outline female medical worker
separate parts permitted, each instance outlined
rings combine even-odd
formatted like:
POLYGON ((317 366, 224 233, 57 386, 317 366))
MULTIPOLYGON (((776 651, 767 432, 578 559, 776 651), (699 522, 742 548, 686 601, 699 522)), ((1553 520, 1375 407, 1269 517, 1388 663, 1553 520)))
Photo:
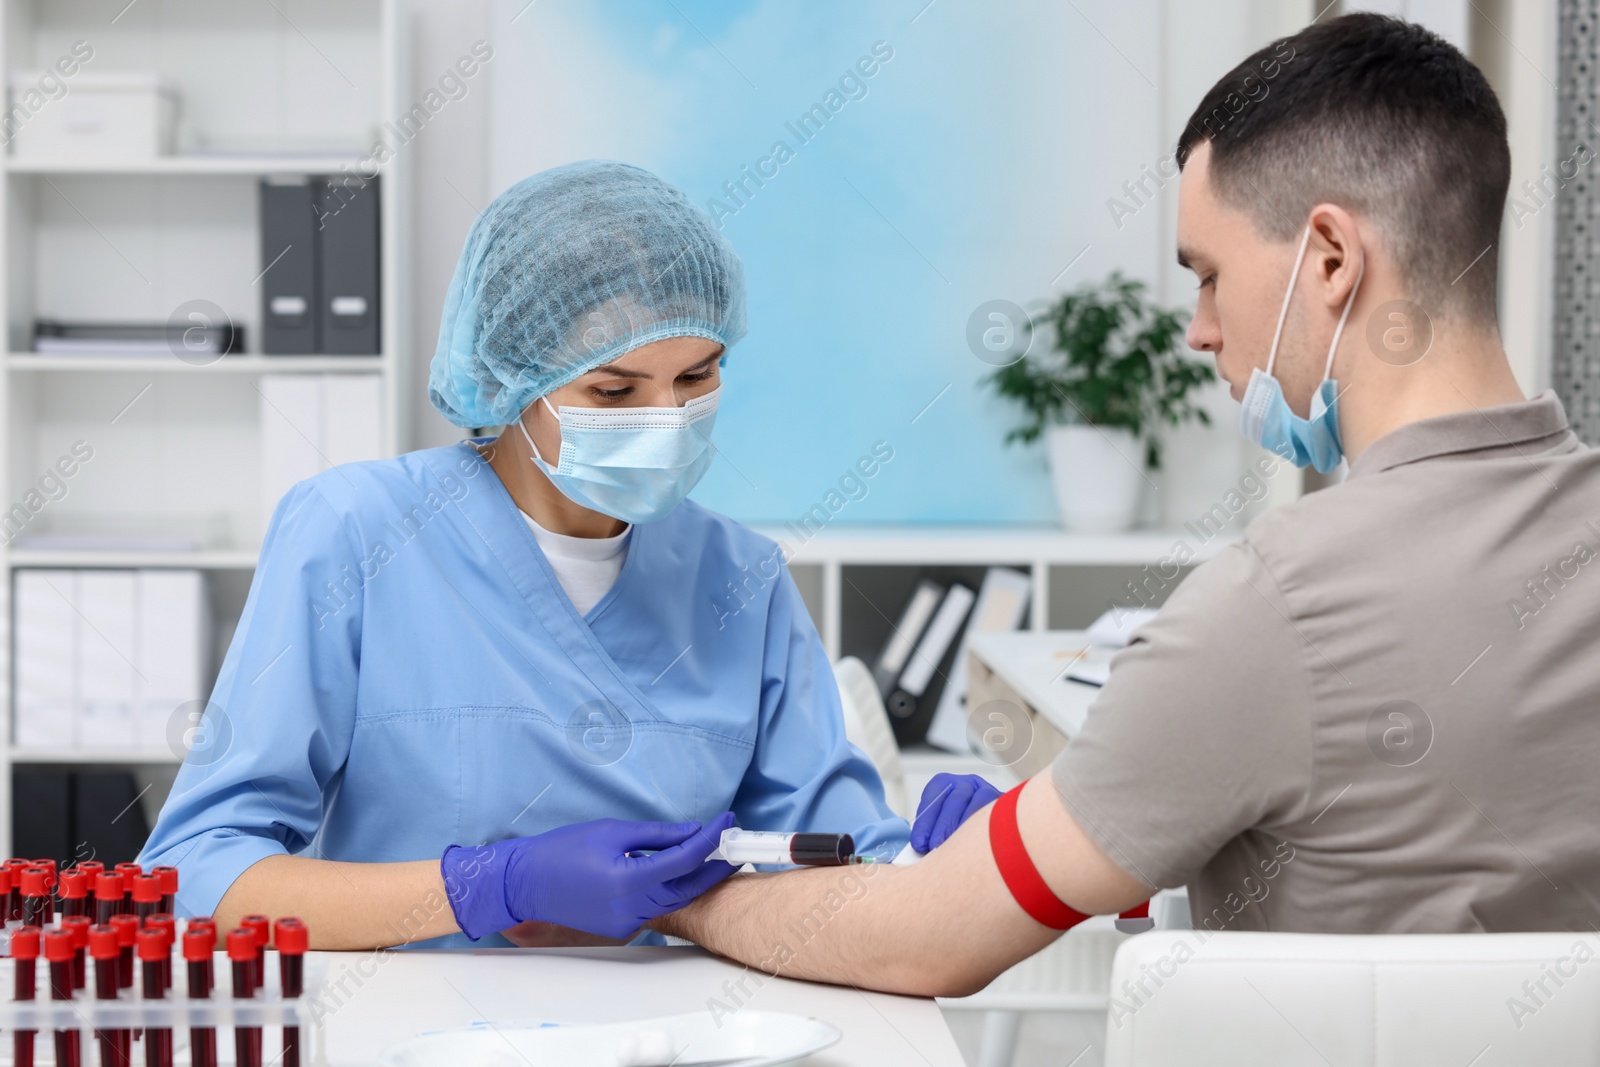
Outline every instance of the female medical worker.
POLYGON ((247 602, 204 719, 141 860, 180 868, 180 910, 215 914, 223 931, 249 912, 303 917, 317 947, 350 948, 467 937, 495 944, 558 940, 569 929, 623 939, 732 871, 706 858, 722 828, 853 832, 858 850, 893 856, 909 831, 888 809, 874 768, 844 737, 837 687, 814 628, 775 543, 684 498, 710 464, 723 356, 745 330, 741 263, 705 215, 659 178, 629 165, 584 161, 532 176, 498 197, 473 224, 448 294, 429 384, 434 406, 460 427, 506 426, 500 436, 329 470, 295 486, 276 507, 247 602))

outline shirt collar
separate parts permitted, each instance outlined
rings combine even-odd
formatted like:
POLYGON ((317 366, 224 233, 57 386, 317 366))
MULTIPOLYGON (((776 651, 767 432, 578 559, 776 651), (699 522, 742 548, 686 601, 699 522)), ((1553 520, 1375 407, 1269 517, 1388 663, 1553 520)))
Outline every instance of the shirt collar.
POLYGON ((1571 432, 1561 402, 1553 391, 1546 390, 1530 400, 1488 408, 1458 412, 1405 424, 1378 439, 1351 465, 1348 477, 1367 475, 1406 464, 1446 456, 1461 458, 1493 458, 1511 455, 1532 455, 1553 450, 1569 451, 1582 446, 1571 432))

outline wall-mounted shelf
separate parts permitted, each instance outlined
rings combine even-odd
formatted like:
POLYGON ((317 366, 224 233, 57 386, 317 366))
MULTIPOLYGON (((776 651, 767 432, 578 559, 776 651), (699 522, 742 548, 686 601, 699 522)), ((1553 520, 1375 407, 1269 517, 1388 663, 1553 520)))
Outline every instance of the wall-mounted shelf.
POLYGON ((169 156, 125 161, 6 159, 4 169, 13 174, 77 174, 154 176, 229 175, 262 176, 276 174, 338 173, 348 172, 359 174, 369 164, 355 155, 266 155, 262 156, 197 155, 193 156, 169 156))
POLYGON ((249 570, 255 567, 259 553, 252 549, 219 549, 190 552, 78 550, 56 549, 13 549, 9 555, 9 564, 12 569, 27 567, 58 568, 175 568, 211 570, 249 570))
POLYGON ((391 357, 381 356, 272 356, 250 355, 226 356, 209 363, 189 363, 175 356, 71 355, 12 352, 5 356, 6 370, 28 373, 175 373, 246 374, 369 373, 382 371, 391 357))
POLYGON ((173 753, 166 750, 136 750, 112 748, 13 748, 10 761, 15 764, 58 765, 96 764, 122 766, 157 765, 176 764, 182 761, 173 753))

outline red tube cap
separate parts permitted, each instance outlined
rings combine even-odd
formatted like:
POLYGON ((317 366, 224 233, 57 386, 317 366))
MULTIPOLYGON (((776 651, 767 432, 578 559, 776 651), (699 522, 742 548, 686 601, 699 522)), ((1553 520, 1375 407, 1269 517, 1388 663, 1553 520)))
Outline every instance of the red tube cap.
POLYGON ((76 863, 73 869, 82 872, 90 877, 92 886, 94 877, 104 871, 105 867, 104 863, 94 860, 87 860, 76 863))
POLYGON ((87 947, 90 928, 93 924, 93 920, 86 916, 72 916, 61 919, 61 928, 70 931, 73 937, 75 949, 81 950, 87 947))
POLYGON ((136 950, 138 959, 147 962, 154 962, 169 958, 169 944, 160 930, 150 929, 138 931, 136 950))
POLYGON ((116 932, 119 946, 125 948, 134 947, 140 924, 137 916, 124 914, 110 916, 109 923, 116 932))
POLYGON ((15 959, 37 959, 40 953, 40 939, 39 930, 34 927, 22 927, 12 931, 11 946, 11 956, 15 959))
POLYGON ((266 915, 246 915, 240 921, 241 927, 250 930, 255 937, 258 950, 266 948, 270 942, 271 921, 266 915))
POLYGON ((179 884, 179 873, 178 868, 171 866, 159 866, 152 868, 151 872, 161 880, 162 890, 165 895, 176 895, 179 884))
POLYGON ((59 879, 60 895, 62 899, 85 899, 89 892, 89 878, 84 872, 72 869, 61 872, 59 879))
POLYGON ((22 870, 21 877, 21 892, 24 897, 42 897, 48 894, 47 873, 43 868, 35 867, 27 867, 22 870))
POLYGON ((9 866, 0 866, 0 893, 9 893, 17 881, 15 881, 17 873, 15 869, 9 866))
POLYGON ((53 859, 40 859, 33 861, 33 865, 44 868, 47 872, 47 885, 52 888, 55 886, 57 879, 57 862, 53 859))
POLYGON ((308 930, 300 919, 292 917, 278 919, 274 925, 274 942, 278 951, 282 954, 291 955, 302 955, 308 950, 308 930))
POLYGON ((91 957, 96 960, 112 960, 117 958, 120 953, 116 929, 109 925, 95 925, 89 931, 88 951, 91 957))
POLYGON ((162 897, 160 879, 153 875, 139 874, 132 879, 132 898, 135 903, 159 903, 162 897))
POLYGON ((124 880, 120 874, 113 872, 102 872, 96 877, 94 894, 97 900, 121 900, 124 894, 124 880))
POLYGON ((47 960, 52 963, 68 962, 75 956, 74 936, 68 929, 53 929, 46 932, 43 937, 44 953, 47 960))
POLYGON ((230 960, 237 962, 244 961, 253 961, 257 954, 257 944, 255 932, 250 929, 242 927, 233 930, 228 933, 226 941, 227 954, 230 960))
POLYGON ((214 952, 216 939, 214 929, 190 927, 184 933, 182 944, 183 959, 190 962, 199 962, 209 960, 214 952))
POLYGON ((145 929, 153 929, 162 933, 169 947, 173 945, 176 939, 176 921, 170 914, 157 912, 145 918, 145 929))
POLYGON ((116 864, 114 870, 119 874, 123 875, 125 880, 143 873, 141 866, 135 862, 126 862, 116 864))

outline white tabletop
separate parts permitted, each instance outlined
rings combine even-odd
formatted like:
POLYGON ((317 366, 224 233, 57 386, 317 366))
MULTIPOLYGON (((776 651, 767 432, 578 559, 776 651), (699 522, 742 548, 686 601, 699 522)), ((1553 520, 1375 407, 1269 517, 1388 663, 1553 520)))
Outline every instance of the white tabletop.
POLYGON ((969 636, 969 652, 977 656, 1024 700, 1062 734, 1070 739, 1081 730, 1090 706, 1099 695, 1099 687, 1070 680, 1068 673, 1092 655, 1105 656, 1110 650, 1102 648, 1092 651, 1083 631, 1023 631, 974 633, 969 636))
POLYGON ((963 1060, 934 1001, 768 977, 694 948, 605 948, 387 951, 309 954, 308 969, 327 966, 321 998, 327 1049, 329 1067, 374 1063, 382 1049, 421 1032, 486 1024, 510 1026, 548 1022, 610 1022, 713 1009, 713 997, 728 1011, 741 1006, 813 1016, 834 1025, 844 1035, 838 1044, 803 1061, 809 1067, 897 1064, 962 1067, 963 1060))

